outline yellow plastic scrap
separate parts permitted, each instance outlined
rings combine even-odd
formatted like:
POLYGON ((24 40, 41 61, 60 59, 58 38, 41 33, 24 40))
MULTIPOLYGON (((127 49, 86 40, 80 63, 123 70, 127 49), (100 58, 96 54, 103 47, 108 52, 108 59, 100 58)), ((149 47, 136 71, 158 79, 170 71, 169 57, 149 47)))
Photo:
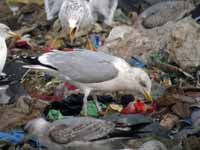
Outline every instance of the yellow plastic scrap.
POLYGON ((42 0, 6 0, 6 2, 8 5, 19 4, 17 3, 26 4, 30 4, 30 3, 34 4, 43 5, 44 3, 44 1, 42 0))
POLYGON ((171 80, 169 79, 163 79, 165 80, 161 81, 162 84, 166 86, 171 86, 172 84, 171 80))
POLYGON ((122 105, 114 104, 110 104, 107 108, 105 114, 108 114, 119 113, 123 110, 123 106, 122 105))

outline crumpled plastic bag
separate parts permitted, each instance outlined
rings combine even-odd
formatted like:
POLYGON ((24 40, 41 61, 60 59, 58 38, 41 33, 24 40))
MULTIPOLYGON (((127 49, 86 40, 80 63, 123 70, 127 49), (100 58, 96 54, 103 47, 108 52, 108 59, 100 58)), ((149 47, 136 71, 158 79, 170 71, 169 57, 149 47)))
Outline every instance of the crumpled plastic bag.
POLYGON ((64 117, 59 110, 52 109, 53 110, 51 110, 48 112, 48 116, 47 116, 49 120, 55 121, 53 120, 59 120, 64 119, 64 117))
MULTIPOLYGON (((89 116, 95 117, 99 117, 100 113, 99 115, 96 105, 94 101, 88 101, 87 106, 88 109, 86 110, 88 111, 87 114, 89 116)), ((104 109, 107 107, 103 104, 101 103, 100 103, 100 107, 104 109)), ((83 115, 84 115, 84 110, 82 110, 80 114, 83 115)))
POLYGON ((19 144, 24 138, 24 134, 25 136, 24 131, 13 131, 9 133, 7 132, 0 132, 0 141, 4 141, 13 143, 14 144, 19 144))

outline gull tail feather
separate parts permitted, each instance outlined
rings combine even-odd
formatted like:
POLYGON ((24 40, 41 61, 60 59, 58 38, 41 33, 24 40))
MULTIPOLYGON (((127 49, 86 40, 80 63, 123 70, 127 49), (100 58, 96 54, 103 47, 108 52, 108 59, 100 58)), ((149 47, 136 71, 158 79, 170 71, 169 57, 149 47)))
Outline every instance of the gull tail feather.
POLYGON ((31 69, 44 70, 50 70, 50 68, 44 66, 38 65, 24 65, 23 68, 31 69))

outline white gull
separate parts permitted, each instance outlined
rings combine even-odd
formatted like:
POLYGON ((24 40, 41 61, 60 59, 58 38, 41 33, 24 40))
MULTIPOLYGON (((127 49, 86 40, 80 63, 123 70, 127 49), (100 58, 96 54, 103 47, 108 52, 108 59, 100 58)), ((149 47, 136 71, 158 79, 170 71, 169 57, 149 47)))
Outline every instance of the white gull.
MULTIPOLYGON (((87 99, 90 93, 101 91, 105 92, 124 91, 143 94, 147 100, 152 101, 150 94, 151 90, 151 81, 148 75, 145 71, 140 68, 131 67, 126 61, 121 58, 114 56, 101 52, 95 52, 87 50, 78 49, 74 50, 76 51, 66 52, 55 50, 51 52, 46 53, 36 58, 32 58, 35 65, 29 65, 23 66, 27 68, 38 69, 55 76, 58 76, 61 80, 66 81, 76 86, 84 93, 84 97, 83 102, 84 102, 83 107, 85 114, 87 113, 87 99), (35 59, 39 61, 36 63, 35 59)), ((93 94, 98 110, 100 110, 95 94, 93 94)))

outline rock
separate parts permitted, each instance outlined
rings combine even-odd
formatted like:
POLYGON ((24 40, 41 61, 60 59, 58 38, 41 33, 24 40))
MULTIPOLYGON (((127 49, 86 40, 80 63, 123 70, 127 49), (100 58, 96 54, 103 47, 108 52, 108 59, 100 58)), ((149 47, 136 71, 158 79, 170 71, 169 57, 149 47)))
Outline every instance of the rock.
POLYGON ((196 67, 200 65, 200 62, 198 61, 200 56, 199 48, 200 44, 199 42, 200 38, 199 25, 195 23, 195 21, 189 18, 184 20, 183 20, 182 24, 181 24, 174 26, 174 31, 171 33, 167 48, 168 48, 173 59, 181 68, 187 70, 189 73, 191 69, 192 68, 196 67))
POLYGON ((144 63, 148 64, 149 57, 152 52, 156 52, 162 49, 168 49, 171 57, 182 69, 186 69, 186 71, 191 72, 191 67, 195 67, 200 65, 200 61, 197 60, 200 56, 200 51, 198 51, 199 43, 199 26, 191 17, 187 17, 177 21, 171 21, 162 26, 151 29, 145 30, 140 30, 137 26, 132 28, 132 32, 127 35, 122 41, 115 41, 107 43, 97 50, 107 52, 114 55, 119 56, 127 60, 128 60, 133 56, 140 56, 140 57, 144 63))
POLYGON ((122 26, 117 26, 112 29, 108 37, 105 41, 105 42, 109 42, 117 40, 123 40, 127 34, 131 32, 132 31, 132 27, 125 25, 120 25, 122 26))

